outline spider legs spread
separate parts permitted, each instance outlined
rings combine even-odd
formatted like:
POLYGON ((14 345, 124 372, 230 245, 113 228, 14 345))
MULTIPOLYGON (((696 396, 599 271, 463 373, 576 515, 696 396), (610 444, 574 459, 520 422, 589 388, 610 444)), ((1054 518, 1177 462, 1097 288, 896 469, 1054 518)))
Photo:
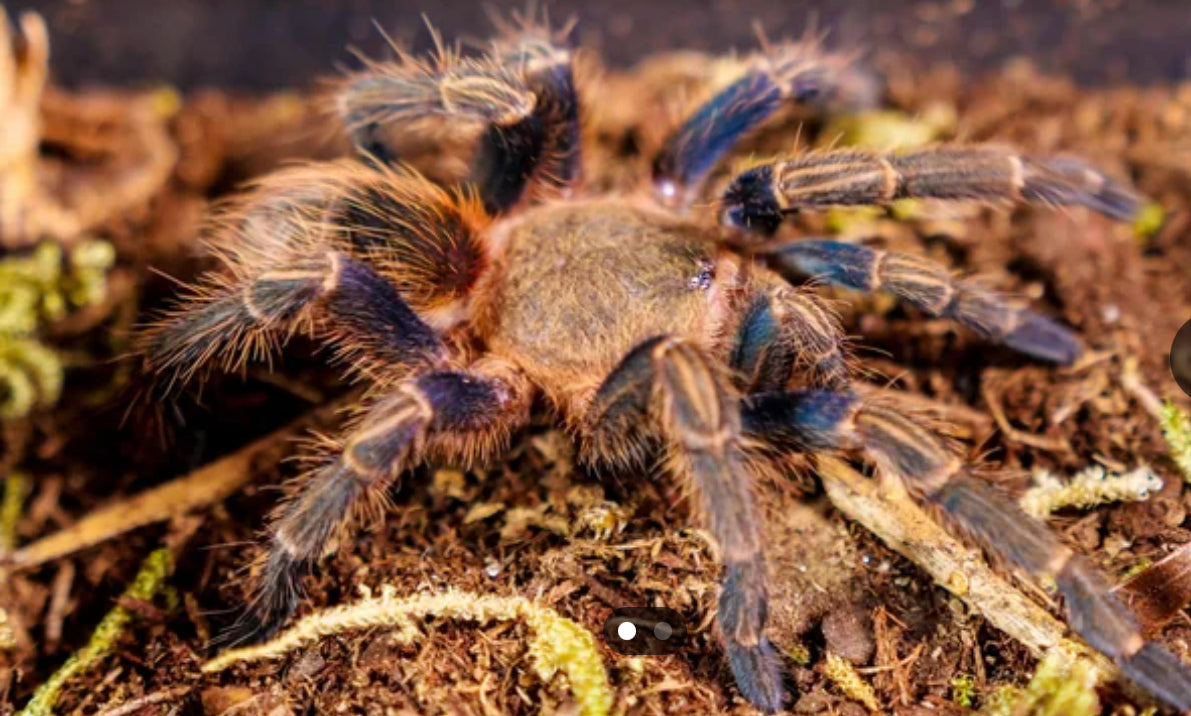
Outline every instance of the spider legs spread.
POLYGON ((332 251, 297 261, 285 268, 273 267, 231 289, 205 294, 142 337, 142 349, 150 367, 166 374, 167 392, 176 378, 186 378, 223 351, 225 362, 243 362, 253 351, 266 352, 278 331, 292 330, 298 321, 314 312, 330 319, 340 352, 351 352, 373 367, 426 363, 435 366, 446 360, 445 348, 434 330, 411 309, 394 287, 367 265, 338 252, 332 251))
POLYGON ((992 146, 945 146, 903 154, 888 154, 858 150, 816 152, 752 168, 738 175, 723 193, 721 213, 723 223, 765 234, 774 233, 785 215, 807 208, 837 205, 866 205, 886 203, 900 198, 929 198, 991 202, 1021 201, 1054 205, 1082 205, 1118 220, 1131 220, 1140 208, 1140 198, 1127 187, 1077 159, 1064 157, 1029 157, 992 146))
POLYGON ((1113 660, 1125 676, 1182 713, 1191 710, 1191 670, 1162 647, 1145 641, 1130 610, 1112 593, 1109 583, 1091 564, 1061 543, 1045 525, 1027 516, 1017 504, 990 485, 970 475, 965 466, 929 428, 878 403, 865 403, 854 396, 816 390, 761 393, 746 398, 741 412, 744 435, 770 446, 810 451, 851 451, 861 453, 890 475, 906 481, 909 486, 992 553, 997 554, 1035 579, 1052 581, 1063 598, 1070 627, 1091 646, 1113 660))
POLYGON ((301 600, 300 580, 327 551, 335 537, 353 517, 385 504, 385 492, 403 471, 429 457, 470 464, 490 457, 504 446, 511 432, 528 421, 529 387, 521 375, 504 363, 485 358, 465 371, 443 370, 426 372, 402 381, 372 404, 356 425, 335 448, 336 457, 311 473, 294 498, 280 508, 271 527, 269 543, 260 564, 249 607, 219 640, 227 645, 262 639, 276 630, 301 600))
POLYGON ((690 343, 665 335, 644 341, 631 351, 601 385, 589 407, 580 432, 589 457, 623 456, 624 443, 646 420, 657 423, 667 444, 672 472, 690 481, 698 496, 698 504, 721 550, 726 569, 716 615, 735 680, 748 700, 768 711, 780 710, 784 694, 779 663, 763 632, 767 617, 767 591, 761 532, 748 473, 743 469, 738 400, 729 392, 702 351, 690 343))
POLYGON ((1083 346, 1075 333, 1053 320, 1027 308, 1012 306, 996 293, 971 280, 956 280, 941 266, 930 260, 903 253, 882 251, 855 244, 826 240, 795 240, 767 248, 762 253, 772 268, 789 279, 815 278, 830 284, 866 292, 885 290, 932 316, 952 319, 989 340, 1004 344, 1022 353, 1054 363, 1069 364, 1082 354, 1083 346))

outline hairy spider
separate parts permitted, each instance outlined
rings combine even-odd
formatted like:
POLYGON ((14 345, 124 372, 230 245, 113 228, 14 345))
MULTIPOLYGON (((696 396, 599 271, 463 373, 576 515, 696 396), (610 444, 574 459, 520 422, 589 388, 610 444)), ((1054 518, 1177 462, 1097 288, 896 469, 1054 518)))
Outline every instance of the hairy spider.
POLYGON ((724 560, 717 624, 730 666, 742 694, 763 710, 779 710, 785 697, 779 663, 766 638, 766 565, 753 483, 763 470, 777 471, 774 455, 795 451, 853 453, 900 479, 986 547, 1034 577, 1051 580, 1064 598, 1071 627, 1159 700, 1182 711, 1191 710, 1191 671, 1165 649, 1144 639, 1133 616, 1089 563, 981 479, 931 429, 882 403, 854 394, 841 326, 813 291, 790 285, 807 277, 863 291, 885 290, 931 315, 951 318, 987 338, 1044 361, 1068 364, 1081 354, 1081 343, 1070 330, 921 258, 822 239, 764 242, 793 211, 830 205, 881 204, 901 197, 1081 205, 1122 220, 1134 215, 1140 202, 1131 190, 1076 159, 1027 156, 986 146, 945 146, 900 155, 845 150, 811 153, 757 166, 735 177, 705 213, 691 208, 711 171, 742 137, 791 104, 818 101, 837 92, 845 64, 805 43, 770 47, 742 64, 742 74, 689 116, 656 156, 652 186, 620 195, 592 195, 581 180, 579 102, 570 51, 546 29, 528 23, 506 30, 482 59, 441 50, 436 59, 370 63, 338 88, 338 112, 365 158, 286 169, 265 178, 227 209, 213 239, 223 266, 142 337, 146 361, 169 386, 213 362, 231 370, 274 351, 294 331, 312 331, 373 388, 367 405, 328 458, 275 517, 247 611, 227 636, 233 641, 259 638, 278 628, 300 601, 300 582, 352 515, 383 502, 384 492, 401 473, 424 460, 471 464, 492 459, 527 421, 532 400, 540 395, 573 434, 583 460, 606 466, 638 466, 661 450, 671 475, 689 483, 724 560), (402 133, 415 126, 475 139, 469 179, 463 188, 442 188, 399 161, 402 133))

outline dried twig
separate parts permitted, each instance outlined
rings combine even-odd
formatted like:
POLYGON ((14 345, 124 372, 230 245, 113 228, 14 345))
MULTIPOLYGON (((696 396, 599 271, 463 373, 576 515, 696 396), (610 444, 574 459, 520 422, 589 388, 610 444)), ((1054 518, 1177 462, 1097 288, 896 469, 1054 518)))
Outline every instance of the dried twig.
POLYGON ((181 686, 150 693, 115 706, 108 707, 96 713, 95 716, 127 716, 147 707, 158 704, 171 702, 188 694, 192 688, 188 686, 181 686))
POLYGON ((32 567, 94 545, 140 527, 217 503, 233 493, 252 478, 260 465, 278 461, 285 456, 289 439, 304 425, 325 421, 349 401, 345 399, 320 408, 279 430, 185 476, 94 511, 71 526, 35 542, 15 552, 6 560, 0 560, 0 565, 23 569, 32 567))

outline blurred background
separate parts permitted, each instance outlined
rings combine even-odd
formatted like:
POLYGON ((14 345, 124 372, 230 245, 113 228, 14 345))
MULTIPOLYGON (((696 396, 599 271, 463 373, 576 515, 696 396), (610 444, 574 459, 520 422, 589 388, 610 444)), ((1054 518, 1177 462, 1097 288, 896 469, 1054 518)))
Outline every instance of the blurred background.
MULTIPOLYGON (((556 0, 546 3, 553 18, 578 17, 576 37, 581 46, 595 48, 612 65, 629 65, 646 54, 663 49, 687 48, 716 51, 755 47, 757 22, 771 38, 797 36, 813 21, 830 31, 834 46, 908 49, 928 60, 952 59, 969 72, 992 67, 1015 55, 1028 54, 1044 69, 1074 75, 1086 84, 1175 80, 1191 74, 1191 11, 1186 0, 950 0, 932 1, 832 0, 826 3, 801 0, 556 0)), ((449 38, 486 36, 491 28, 486 11, 525 7, 472 0, 344 0, 50 0, 31 2, 9 2, 8 10, 37 9, 47 17, 54 40, 52 67, 59 81, 71 86, 94 83, 127 84, 167 81, 185 90, 209 85, 254 90, 299 86, 350 62, 349 45, 377 55, 384 46, 374 20, 402 42, 423 50, 431 41, 421 17, 423 13, 449 38)))

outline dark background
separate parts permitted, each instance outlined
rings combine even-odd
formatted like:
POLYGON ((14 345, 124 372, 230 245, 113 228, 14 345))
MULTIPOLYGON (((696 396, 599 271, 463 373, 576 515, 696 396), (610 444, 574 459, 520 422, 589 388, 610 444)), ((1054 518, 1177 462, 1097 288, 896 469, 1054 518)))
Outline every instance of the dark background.
MULTIPOLYGON (((554 19, 578 16, 578 43, 598 49, 609 62, 624 66, 654 50, 684 48, 719 51, 756 46, 754 23, 760 23, 771 38, 798 36, 814 17, 821 28, 830 28, 833 45, 907 47, 927 58, 952 58, 969 70, 992 66, 1020 53, 1032 56, 1046 69, 1072 74, 1090 85, 1116 81, 1150 82, 1180 79, 1191 74, 1191 3, 1187 0, 926 0, 917 2, 770 0, 555 0, 547 4, 554 19)), ((37 9, 47 16, 52 32, 54 72, 64 84, 170 82, 184 89, 214 85, 255 90, 303 85, 352 61, 346 48, 351 44, 378 55, 384 44, 372 23, 376 20, 399 40, 422 50, 430 44, 422 12, 449 38, 486 36, 492 28, 484 9, 502 5, 474 0, 344 0, 17 0, 8 10, 37 9)))

